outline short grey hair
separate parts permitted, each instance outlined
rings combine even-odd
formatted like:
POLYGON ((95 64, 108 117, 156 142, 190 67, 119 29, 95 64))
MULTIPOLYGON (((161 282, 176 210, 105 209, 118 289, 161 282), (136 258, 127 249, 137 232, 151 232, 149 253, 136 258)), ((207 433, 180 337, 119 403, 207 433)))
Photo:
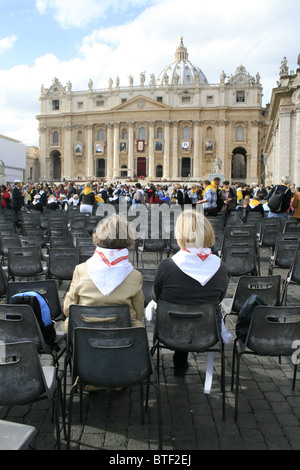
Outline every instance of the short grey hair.
POLYGON ((289 184, 291 180, 292 179, 288 176, 283 176, 282 178, 282 182, 285 184, 289 184))

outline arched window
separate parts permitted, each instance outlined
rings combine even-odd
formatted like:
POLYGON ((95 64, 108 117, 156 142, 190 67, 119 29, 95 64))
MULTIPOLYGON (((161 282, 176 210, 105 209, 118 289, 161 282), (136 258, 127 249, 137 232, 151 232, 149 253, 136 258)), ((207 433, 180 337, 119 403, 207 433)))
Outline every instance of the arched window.
POLYGON ((78 130, 77 139, 78 141, 82 141, 82 138, 83 134, 81 130, 79 132, 78 130))
POLYGON ((128 136, 127 129, 122 129, 122 134, 121 132, 122 138, 123 140, 127 140, 128 138, 128 136))
POLYGON ((144 127, 140 127, 139 130, 139 140, 146 140, 146 132, 144 127))
POLYGON ((183 130, 183 139, 190 139, 190 128, 187 126, 185 126, 183 130))
POLYGON ((57 131, 54 131, 53 134, 52 138, 53 140, 53 144, 56 145, 59 143, 59 135, 57 131))
POLYGON ((98 132, 98 141, 104 141, 104 130, 102 129, 101 128, 98 132))
POLYGON ((212 138, 212 127, 209 126, 207 129, 207 132, 206 133, 208 138, 212 138))
POLYGON ((242 126, 238 126, 236 129, 236 140, 239 141, 243 141, 244 139, 244 127, 242 126))
POLYGON ((163 130, 160 126, 157 130, 157 137, 158 139, 162 139, 163 137, 163 130))

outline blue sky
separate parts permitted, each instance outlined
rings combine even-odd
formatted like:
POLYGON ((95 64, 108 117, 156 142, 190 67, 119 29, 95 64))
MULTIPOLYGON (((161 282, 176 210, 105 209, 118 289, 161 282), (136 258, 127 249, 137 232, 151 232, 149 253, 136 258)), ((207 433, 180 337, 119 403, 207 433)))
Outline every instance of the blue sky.
POLYGON ((70 79, 74 90, 85 90, 90 77, 94 83, 94 88, 107 87, 109 77, 120 76, 121 85, 128 85, 128 76, 132 74, 137 84, 140 71, 145 71, 147 81, 152 73, 158 75, 163 68, 173 62, 175 50, 182 35, 189 54, 190 61, 202 69, 210 83, 218 83, 222 69, 228 75, 234 74, 238 66, 243 65, 253 77, 259 71, 264 89, 264 104, 270 101, 272 88, 276 86, 281 60, 286 55, 290 71, 297 68, 297 57, 300 52, 300 2, 296 0, 254 0, 250 2, 214 0, 214 3, 199 0, 0 0, 0 133, 18 139, 29 145, 38 145, 38 136, 36 116, 39 112, 39 99, 41 86, 49 87, 56 76, 64 86, 70 79))

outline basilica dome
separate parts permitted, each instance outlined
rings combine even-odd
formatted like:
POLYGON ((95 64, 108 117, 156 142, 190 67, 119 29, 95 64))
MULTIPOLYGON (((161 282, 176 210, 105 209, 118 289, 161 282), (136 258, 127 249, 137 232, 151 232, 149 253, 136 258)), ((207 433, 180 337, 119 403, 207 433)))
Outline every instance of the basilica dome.
POLYGON ((186 48, 183 43, 183 38, 181 38, 180 44, 175 53, 175 61, 169 66, 165 68, 159 75, 157 79, 157 85, 175 85, 208 84, 208 81, 206 77, 199 67, 196 66, 191 63, 188 58, 188 53, 186 48))

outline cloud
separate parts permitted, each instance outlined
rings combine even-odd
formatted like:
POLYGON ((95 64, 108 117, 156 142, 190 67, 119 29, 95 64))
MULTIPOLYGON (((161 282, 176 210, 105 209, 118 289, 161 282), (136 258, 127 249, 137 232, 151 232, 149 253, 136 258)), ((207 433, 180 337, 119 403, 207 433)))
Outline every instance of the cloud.
POLYGON ((17 36, 13 35, 11 35, 0 40, 0 54, 1 54, 12 48, 17 39, 17 36))
POLYGON ((138 7, 145 4, 149 4, 149 0, 83 0, 36 0, 36 7, 39 13, 44 15, 48 11, 53 11, 55 19, 63 28, 68 28, 73 27, 82 28, 98 19, 106 17, 109 10, 111 10, 115 15, 118 11, 119 14, 131 7, 138 7))

